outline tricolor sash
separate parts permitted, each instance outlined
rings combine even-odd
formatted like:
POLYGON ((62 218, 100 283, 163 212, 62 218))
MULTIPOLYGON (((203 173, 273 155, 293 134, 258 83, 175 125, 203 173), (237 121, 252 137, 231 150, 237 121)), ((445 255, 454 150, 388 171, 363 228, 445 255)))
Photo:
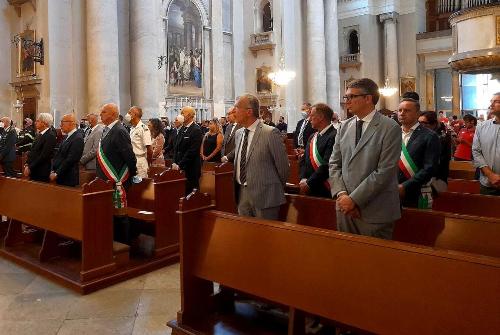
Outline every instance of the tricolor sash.
MULTIPOLYGON (((399 162, 398 163, 399 168, 404 175, 407 179, 411 179, 419 170, 414 162, 411 157, 403 140, 402 142, 401 153, 399 162)), ((418 209, 432 209, 432 193, 431 184, 432 180, 425 184, 421 188, 421 193, 418 200, 418 209)))
POLYGON ((106 176, 110 180, 114 181, 115 185, 115 190, 113 194, 113 201, 115 208, 123 208, 127 206, 125 189, 123 183, 127 180, 129 176, 129 172, 128 168, 125 164, 119 174, 117 172, 107 158, 102 149, 101 142, 99 148, 97 152, 97 159, 100 166, 106 176))
MULTIPOLYGON (((325 164, 325 163, 322 157, 319 152, 317 145, 317 140, 319 132, 316 132, 312 138, 311 141, 309 151, 309 155, 310 161, 315 172, 316 171, 317 171, 320 166, 325 164)), ((330 185, 326 179, 324 182, 325 187, 329 190, 330 190, 330 185)))

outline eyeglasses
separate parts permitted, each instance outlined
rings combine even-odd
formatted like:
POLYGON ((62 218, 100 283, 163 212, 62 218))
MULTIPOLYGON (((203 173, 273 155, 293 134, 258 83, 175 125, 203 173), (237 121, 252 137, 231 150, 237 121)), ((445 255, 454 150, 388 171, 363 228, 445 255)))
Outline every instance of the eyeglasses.
POLYGON ((343 98, 344 101, 349 101, 353 99, 354 98, 363 96, 367 96, 369 94, 352 94, 348 95, 344 95, 343 98))

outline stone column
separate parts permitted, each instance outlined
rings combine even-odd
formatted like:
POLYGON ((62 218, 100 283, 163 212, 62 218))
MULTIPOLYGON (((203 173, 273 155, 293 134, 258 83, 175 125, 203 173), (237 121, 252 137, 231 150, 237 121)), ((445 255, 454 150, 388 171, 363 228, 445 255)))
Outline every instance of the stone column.
POLYGON ((460 104, 461 98, 460 83, 459 74, 457 71, 453 71, 452 74, 452 98, 453 96, 452 105, 452 111, 453 115, 457 115, 460 119, 461 115, 461 111, 460 104))
POLYGON ((326 80, 325 39, 324 8, 324 0, 307 0, 307 12, 306 16, 307 20, 307 60, 308 66, 307 70, 308 86, 308 98, 311 103, 326 102, 327 98, 326 89, 326 80))
POLYGON ((157 56, 160 54, 157 49, 158 42, 156 10, 154 1, 130 0, 130 40, 131 64, 130 68, 131 78, 131 93, 132 105, 136 105, 142 108, 143 112, 142 119, 146 120, 152 117, 157 116, 158 112, 157 65, 157 56))
MULTIPOLYGON (((248 51, 248 45, 246 45, 247 37, 244 26, 244 24, 234 24, 233 27, 233 76, 234 89, 235 97, 239 96, 245 92, 245 62, 248 51)), ((237 22, 245 15, 243 1, 233 1, 233 22, 237 22)))
POLYGON ((117 0, 109 0, 105 1, 97 0, 87 0, 86 4, 87 16, 87 43, 88 77, 89 111, 98 111, 103 104, 112 102, 120 105, 119 78, 118 31, 117 8, 117 0))
POLYGON ((340 86, 339 63, 339 49, 337 5, 337 1, 325 1, 325 24, 326 46, 326 53, 328 56, 326 62, 327 102, 340 117, 343 112, 340 106, 340 86))
MULTIPOLYGON (((12 116, 12 110, 13 112, 12 104, 15 100, 14 89, 7 83, 11 82, 15 74, 15 70, 11 76, 11 56, 12 48, 10 47, 4 47, 0 49, 0 69, 4 69, 0 73, 0 109, 2 112, 2 116, 12 116)), ((0 3, 0 40, 4 41, 4 46, 7 46, 12 36, 11 37, 10 17, 16 15, 14 7, 10 7, 9 2, 4 1, 0 3)), ((16 123, 21 118, 17 118, 16 123)))
MULTIPOLYGON (((385 71, 384 82, 386 78, 389 78, 391 87, 396 87, 398 90, 392 97, 385 97, 385 108, 395 111, 398 107, 399 102, 399 67, 397 33, 397 23, 398 13, 394 12, 380 14, 380 21, 384 26, 384 51, 385 71)), ((383 86, 385 82, 379 83, 383 86)))
POLYGON ((225 67, 228 61, 224 59, 223 30, 222 19, 223 13, 222 0, 213 0, 212 3, 212 65, 213 73, 212 71, 213 85, 213 117, 220 117, 225 115, 225 108, 224 99, 225 87, 224 83, 225 77, 225 67))

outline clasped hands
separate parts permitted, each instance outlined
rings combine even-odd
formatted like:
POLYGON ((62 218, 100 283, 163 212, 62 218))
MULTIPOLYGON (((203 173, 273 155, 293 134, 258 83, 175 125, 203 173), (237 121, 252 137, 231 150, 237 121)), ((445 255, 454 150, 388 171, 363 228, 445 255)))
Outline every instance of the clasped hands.
POLYGON ((352 199, 352 198, 345 193, 341 193, 338 197, 336 201, 338 207, 342 213, 353 218, 360 218, 361 216, 359 210, 359 209, 356 204, 352 199))

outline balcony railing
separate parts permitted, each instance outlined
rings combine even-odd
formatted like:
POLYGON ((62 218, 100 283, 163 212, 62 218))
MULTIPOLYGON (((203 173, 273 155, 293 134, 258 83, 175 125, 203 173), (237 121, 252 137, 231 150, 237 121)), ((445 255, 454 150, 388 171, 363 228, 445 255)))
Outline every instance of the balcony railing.
POLYGON ((274 35, 272 31, 268 32, 265 32, 253 34, 251 34, 250 39, 250 44, 249 48, 254 54, 255 57, 257 53, 257 52, 261 50, 268 50, 272 53, 275 47, 274 39, 274 35))
POLYGON ((436 0, 436 10, 437 14, 441 14, 452 13, 460 10, 492 4, 498 2, 498 0, 436 0))
POLYGON ((341 69, 345 71, 346 68, 354 67, 359 69, 361 65, 361 58, 359 53, 355 54, 348 54, 340 56, 340 58, 339 65, 341 69))

